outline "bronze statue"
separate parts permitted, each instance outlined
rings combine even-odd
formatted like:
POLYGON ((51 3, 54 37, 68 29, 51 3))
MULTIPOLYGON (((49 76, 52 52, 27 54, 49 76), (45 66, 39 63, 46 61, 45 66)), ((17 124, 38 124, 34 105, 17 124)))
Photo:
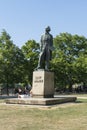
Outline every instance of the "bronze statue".
POLYGON ((53 45, 53 36, 49 33, 51 30, 49 26, 45 28, 45 34, 44 34, 41 36, 40 47, 41 52, 40 53, 38 65, 37 69, 42 69, 49 70, 49 61, 51 60, 52 56, 52 52, 54 48, 53 45))

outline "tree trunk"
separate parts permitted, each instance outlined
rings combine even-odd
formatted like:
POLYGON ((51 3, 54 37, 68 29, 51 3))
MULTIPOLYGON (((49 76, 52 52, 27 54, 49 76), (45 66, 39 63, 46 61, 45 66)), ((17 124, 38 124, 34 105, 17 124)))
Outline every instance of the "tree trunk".
POLYGON ((6 85, 7 89, 7 94, 9 97, 9 86, 7 81, 7 87, 6 85))
POLYGON ((70 83, 69 86, 69 92, 72 92, 72 83, 70 83))

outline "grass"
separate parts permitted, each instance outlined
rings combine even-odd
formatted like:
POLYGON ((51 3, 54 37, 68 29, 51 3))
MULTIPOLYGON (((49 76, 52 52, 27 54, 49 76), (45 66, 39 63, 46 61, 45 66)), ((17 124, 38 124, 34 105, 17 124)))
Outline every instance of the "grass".
POLYGON ((87 130, 87 99, 77 99, 79 100, 75 103, 63 104, 58 105, 58 107, 46 108, 30 108, 29 106, 17 105, 7 105, 2 102, 5 100, 1 100, 0 103, 0 130, 87 130))

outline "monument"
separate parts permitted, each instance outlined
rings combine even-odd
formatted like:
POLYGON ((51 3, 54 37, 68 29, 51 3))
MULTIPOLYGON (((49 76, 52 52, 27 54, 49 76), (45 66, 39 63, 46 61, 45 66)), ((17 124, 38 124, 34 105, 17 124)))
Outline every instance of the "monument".
POLYGON ((37 70, 33 72, 33 85, 32 89, 33 97, 51 98, 55 97, 54 96, 54 72, 51 72, 49 68, 50 61, 52 58, 52 52, 54 48, 53 45, 53 36, 49 33, 51 30, 49 26, 45 28, 45 35, 44 33, 41 37, 40 44, 40 53, 39 58, 38 65, 36 69, 37 70))
POLYGON ((6 103, 13 104, 17 104, 34 105, 52 105, 61 103, 70 102, 74 102, 76 99, 76 97, 72 97, 68 96, 68 97, 63 96, 59 96, 55 97, 54 94, 54 71, 53 73, 50 69, 50 61, 52 58, 52 51, 54 50, 53 43, 53 36, 49 33, 51 30, 49 26, 45 28, 45 35, 44 33, 41 37, 40 44, 40 53, 39 57, 38 64, 37 68, 35 69, 33 73, 32 90, 31 89, 32 93, 32 97, 29 98, 11 99, 6 100, 6 103))

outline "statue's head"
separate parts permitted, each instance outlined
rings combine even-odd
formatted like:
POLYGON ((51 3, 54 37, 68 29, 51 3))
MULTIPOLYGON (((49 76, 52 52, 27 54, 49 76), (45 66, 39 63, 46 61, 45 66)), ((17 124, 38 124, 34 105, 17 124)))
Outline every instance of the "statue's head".
POLYGON ((48 26, 44 29, 49 32, 50 30, 51 32, 51 30, 50 26, 48 26))

